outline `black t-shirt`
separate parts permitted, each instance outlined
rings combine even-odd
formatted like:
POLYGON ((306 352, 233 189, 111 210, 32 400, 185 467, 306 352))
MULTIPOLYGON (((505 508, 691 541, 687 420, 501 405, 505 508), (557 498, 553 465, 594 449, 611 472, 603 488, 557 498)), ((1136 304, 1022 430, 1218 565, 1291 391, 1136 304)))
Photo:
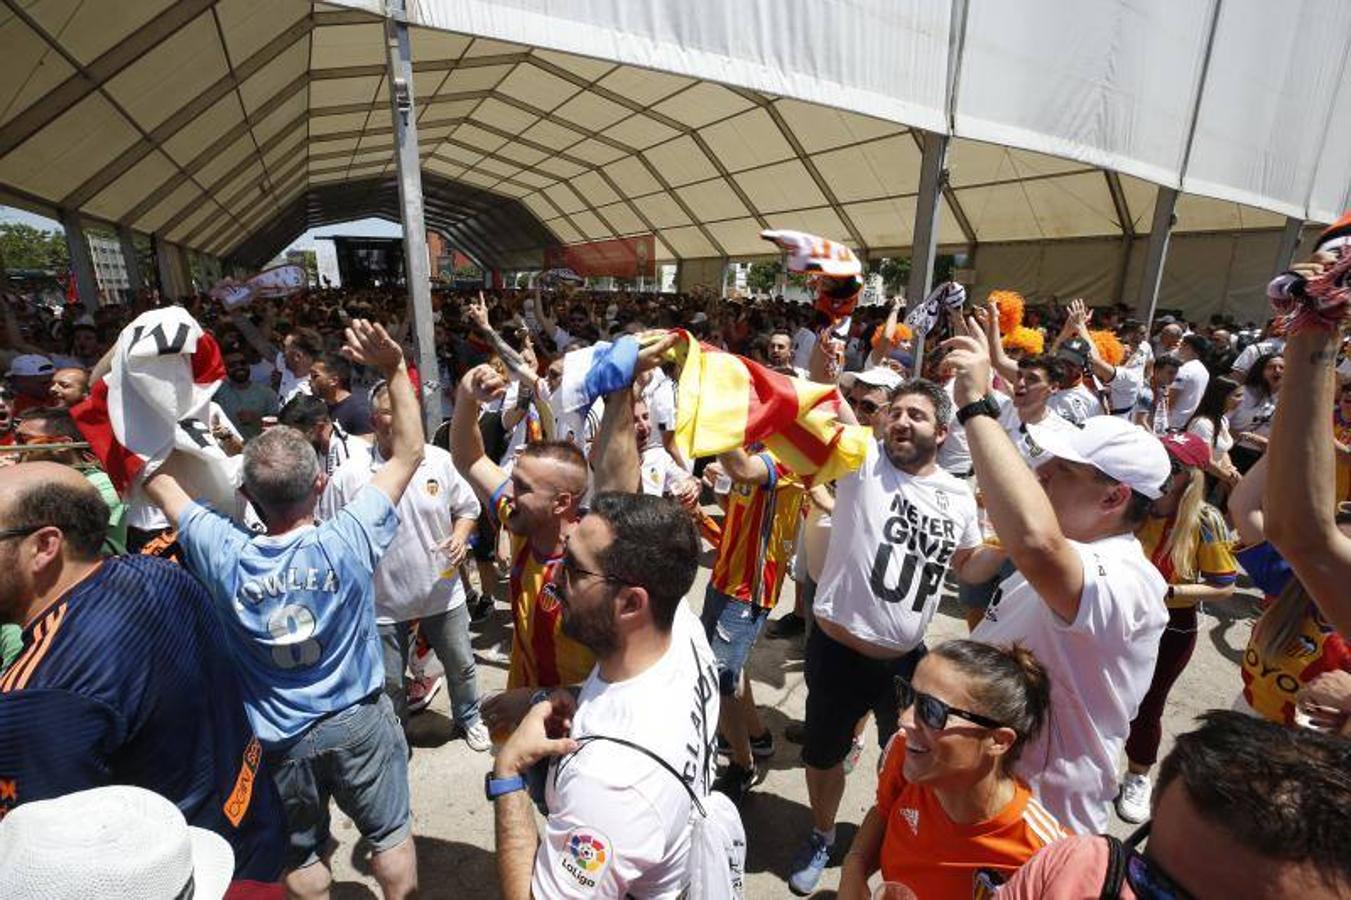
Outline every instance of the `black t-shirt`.
POLYGON ((356 393, 352 393, 346 398, 338 403, 329 405, 330 418, 338 422, 349 435, 366 435, 372 432, 369 405, 365 397, 360 396, 356 393))
POLYGON ((146 555, 108 558, 99 569, 42 612, 24 631, 24 649, 0 678, 0 818, 15 805, 109 784, 130 784, 151 790, 176 803, 189 824, 221 834, 235 849, 235 877, 268 882, 280 876, 285 842, 284 812, 261 747, 247 719, 240 688, 223 629, 204 587, 177 565, 146 555))

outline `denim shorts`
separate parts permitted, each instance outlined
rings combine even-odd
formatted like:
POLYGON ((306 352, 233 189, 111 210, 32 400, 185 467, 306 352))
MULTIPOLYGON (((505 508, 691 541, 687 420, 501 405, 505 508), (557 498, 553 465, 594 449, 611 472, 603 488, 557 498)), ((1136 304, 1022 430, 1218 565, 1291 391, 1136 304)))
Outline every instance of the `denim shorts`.
POLYGON ((318 861, 330 838, 330 798, 350 817, 376 853, 394 848, 411 835, 410 794, 408 776, 408 751, 404 734, 388 696, 381 691, 314 724, 300 739, 285 749, 271 751, 267 757, 286 811, 288 836, 287 868, 300 868, 318 861))
POLYGON ((733 696, 738 692, 742 672, 754 642, 766 625, 770 611, 749 602, 735 599, 719 591, 710 584, 707 588, 701 619, 718 668, 720 695, 733 696))

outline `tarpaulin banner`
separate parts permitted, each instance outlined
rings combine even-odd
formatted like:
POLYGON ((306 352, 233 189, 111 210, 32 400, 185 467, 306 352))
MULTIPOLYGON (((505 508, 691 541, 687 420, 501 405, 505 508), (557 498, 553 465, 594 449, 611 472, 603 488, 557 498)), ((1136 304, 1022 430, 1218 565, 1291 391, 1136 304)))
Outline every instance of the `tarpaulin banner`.
POLYGON ((567 267, 583 277, 608 276, 623 278, 654 277, 656 273, 655 262, 655 237, 650 234, 638 236, 545 248, 545 268, 567 267))

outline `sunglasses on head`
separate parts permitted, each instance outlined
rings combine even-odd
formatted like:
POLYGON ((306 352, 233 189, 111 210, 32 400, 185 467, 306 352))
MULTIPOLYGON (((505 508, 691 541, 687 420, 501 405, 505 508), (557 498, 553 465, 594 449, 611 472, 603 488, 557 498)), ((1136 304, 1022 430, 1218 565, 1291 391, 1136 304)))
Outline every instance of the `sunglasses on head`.
POLYGON ((929 694, 915 690, 909 680, 897 675, 894 680, 898 705, 901 711, 914 706, 917 721, 933 731, 940 731, 946 728, 949 716, 956 716, 986 728, 994 728, 1007 727, 1003 724, 989 717, 953 706, 929 694))

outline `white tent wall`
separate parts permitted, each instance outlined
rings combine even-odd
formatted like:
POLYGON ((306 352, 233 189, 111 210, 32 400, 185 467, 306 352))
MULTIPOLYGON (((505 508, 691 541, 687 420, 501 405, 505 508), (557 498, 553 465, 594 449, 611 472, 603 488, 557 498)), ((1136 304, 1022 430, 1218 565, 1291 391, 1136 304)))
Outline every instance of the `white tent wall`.
MULTIPOLYGON (((916 0, 857 0, 851 3, 789 0, 409 0, 409 19, 419 25, 607 59, 832 106, 910 125, 1080 161, 1183 190, 1307 219, 1326 220, 1347 202, 1351 120, 1333 114, 1347 105, 1347 49, 1351 44, 1351 5, 1341 0, 1295 0, 1277 5, 1261 0, 916 0)), ((369 9, 371 0, 338 0, 337 4, 369 9)))

